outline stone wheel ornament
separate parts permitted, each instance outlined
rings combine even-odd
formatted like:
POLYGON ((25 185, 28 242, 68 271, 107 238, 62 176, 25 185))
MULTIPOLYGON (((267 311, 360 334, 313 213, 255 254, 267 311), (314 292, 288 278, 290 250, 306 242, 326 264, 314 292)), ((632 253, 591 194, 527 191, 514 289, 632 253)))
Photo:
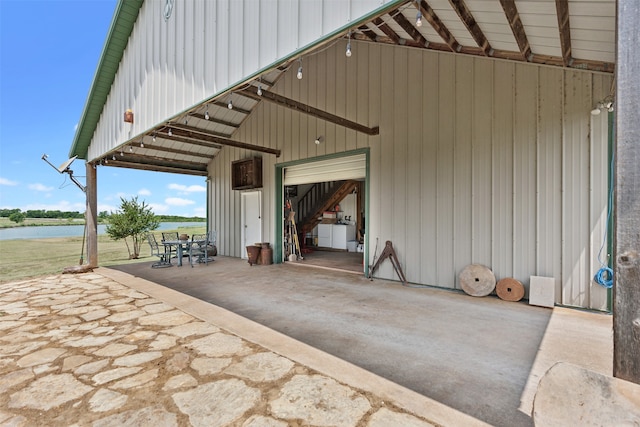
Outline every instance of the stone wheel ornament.
POLYGON ((523 284, 519 281, 513 278, 502 278, 496 285, 496 292, 499 298, 506 301, 519 301, 523 298, 525 291, 523 284))
POLYGON ((471 264, 464 268, 459 275, 459 283, 465 293, 472 296, 480 297, 489 295, 495 289, 496 281, 494 273, 486 266, 479 264, 471 264))

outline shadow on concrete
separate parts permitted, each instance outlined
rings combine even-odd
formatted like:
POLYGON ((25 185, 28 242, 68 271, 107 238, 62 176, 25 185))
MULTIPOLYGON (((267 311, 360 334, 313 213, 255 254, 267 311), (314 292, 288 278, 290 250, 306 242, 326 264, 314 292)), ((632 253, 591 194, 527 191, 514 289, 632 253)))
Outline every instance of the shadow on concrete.
POLYGON ((152 269, 149 263, 132 264, 110 267, 192 296, 224 308, 354 364, 419 393, 495 426, 533 426, 530 415, 519 410, 521 399, 553 310, 520 303, 506 302, 494 297, 474 298, 462 293, 432 288, 410 288, 393 281, 377 280, 371 281, 359 275, 287 264, 251 267, 247 262, 234 258, 218 257, 212 264, 205 265, 152 269))

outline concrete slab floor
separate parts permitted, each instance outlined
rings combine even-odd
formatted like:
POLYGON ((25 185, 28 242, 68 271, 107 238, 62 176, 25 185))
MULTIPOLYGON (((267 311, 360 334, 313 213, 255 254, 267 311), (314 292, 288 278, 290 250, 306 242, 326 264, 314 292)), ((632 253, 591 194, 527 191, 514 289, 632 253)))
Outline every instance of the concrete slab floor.
POLYGON ((495 297, 475 298, 461 293, 432 288, 409 288, 395 282, 376 279, 372 281, 354 274, 290 265, 252 266, 236 258, 218 257, 212 264, 151 270, 149 263, 122 265, 113 268, 209 302, 351 363, 429 398, 495 426, 530 426, 533 397, 539 380, 555 362, 566 361, 608 375, 612 369, 612 319, 610 315, 556 307, 550 309, 503 301, 495 297))

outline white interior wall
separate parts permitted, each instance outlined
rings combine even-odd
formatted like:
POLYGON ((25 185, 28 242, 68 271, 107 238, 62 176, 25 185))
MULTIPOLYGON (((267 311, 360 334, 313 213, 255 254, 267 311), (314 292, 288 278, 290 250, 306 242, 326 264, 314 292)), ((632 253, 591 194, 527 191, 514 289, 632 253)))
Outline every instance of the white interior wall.
MULTIPOLYGON (((265 241, 275 242, 276 217, 274 164, 368 147, 370 151, 369 255, 373 256, 375 240, 392 240, 409 282, 455 288, 458 274, 469 263, 482 263, 492 268, 498 278, 514 277, 528 286, 530 275, 553 276, 557 283, 556 303, 606 310, 606 291, 590 280, 599 266, 594 262, 606 216, 606 131, 606 115, 593 117, 589 113, 595 103, 607 95, 612 76, 607 75, 355 42, 352 57, 347 59, 341 44, 305 59, 304 80, 296 80, 294 71, 287 74, 273 90, 279 93, 369 126, 380 125, 380 135, 371 137, 263 101, 233 138, 282 150, 282 157, 263 155, 264 183, 265 241), (326 139, 320 146, 312 142, 320 134, 326 139)), ((239 195, 230 189, 230 162, 253 154, 226 147, 210 166, 214 186, 211 212, 215 227, 226 237, 219 247, 224 255, 239 256, 239 195)), ((380 277, 395 278, 391 264, 381 266, 380 277)))

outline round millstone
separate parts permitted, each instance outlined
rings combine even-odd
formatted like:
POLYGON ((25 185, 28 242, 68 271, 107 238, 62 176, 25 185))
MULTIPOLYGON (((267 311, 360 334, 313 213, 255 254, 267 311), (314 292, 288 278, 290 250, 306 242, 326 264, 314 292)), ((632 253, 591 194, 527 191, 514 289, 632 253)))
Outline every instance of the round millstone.
POLYGON ((459 275, 459 282, 464 292, 472 296, 480 297, 489 295, 495 289, 496 283, 495 275, 493 273, 488 267, 478 264, 471 264, 464 268, 459 275))
POLYGON ((508 301, 518 301, 522 299, 525 292, 523 284, 519 281, 513 278, 502 278, 496 285, 496 292, 499 297, 503 300, 508 301))

